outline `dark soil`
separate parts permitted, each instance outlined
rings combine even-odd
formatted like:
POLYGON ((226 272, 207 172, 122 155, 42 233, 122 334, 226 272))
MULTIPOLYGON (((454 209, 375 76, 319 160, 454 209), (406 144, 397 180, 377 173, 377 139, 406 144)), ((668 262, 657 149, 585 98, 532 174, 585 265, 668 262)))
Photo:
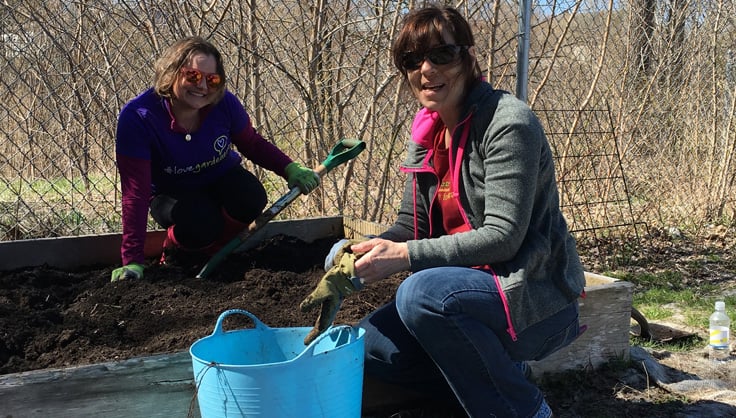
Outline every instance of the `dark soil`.
MULTIPOLYGON (((324 273, 322 262, 334 240, 323 240, 307 244, 291 237, 275 237, 250 251, 231 255, 206 279, 195 278, 202 265, 195 262, 185 266, 161 266, 152 261, 145 271, 143 280, 110 282, 111 266, 65 271, 47 267, 0 273, 0 374, 101 362, 152 354, 176 352, 188 349, 195 340, 211 334, 218 316, 228 309, 246 309, 270 327, 290 327, 313 326, 317 313, 301 313, 298 306, 324 273)), ((338 314, 336 322, 353 324, 373 309, 389 300, 399 282, 390 278, 385 286, 372 287, 346 300, 338 314)), ((237 316, 228 317, 224 327, 239 327, 237 316)))
MULTIPOLYGON (((160 266, 152 259, 143 280, 110 282, 111 266, 104 266, 68 271, 45 267, 0 273, 0 374, 112 361, 147 355, 185 351, 195 341, 210 334, 219 315, 226 310, 236 308, 248 310, 270 327, 296 327, 313 325, 317 312, 306 314, 299 311, 298 305, 324 273, 322 267, 324 257, 335 240, 320 240, 308 244, 290 237, 275 237, 248 251, 232 255, 207 279, 196 279, 201 264, 186 266, 160 266)), ((602 370, 573 373, 540 379, 540 384, 557 417, 671 417, 691 402, 650 384, 644 379, 631 379, 632 367, 625 364, 606 366, 602 370)), ((369 312, 390 300, 403 277, 397 275, 353 295, 344 302, 335 322, 354 324, 369 312)), ((439 417, 438 413, 419 409, 411 415, 385 415, 406 417, 410 416, 439 417)), ((238 327, 239 315, 228 317, 225 328, 238 327)))

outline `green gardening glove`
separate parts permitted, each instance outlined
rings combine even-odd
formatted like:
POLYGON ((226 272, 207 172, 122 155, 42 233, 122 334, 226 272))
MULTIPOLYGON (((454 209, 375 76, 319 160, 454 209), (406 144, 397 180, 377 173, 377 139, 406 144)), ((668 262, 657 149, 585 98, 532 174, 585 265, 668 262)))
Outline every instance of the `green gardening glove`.
POLYGON ((320 183, 320 178, 318 174, 311 169, 307 168, 296 162, 292 162, 286 166, 285 171, 287 182, 290 189, 296 186, 300 189, 303 194, 307 194, 316 188, 320 183))
POLYGON ((304 344, 308 345, 318 336, 330 327, 337 313, 344 298, 354 292, 362 289, 363 285, 360 279, 356 277, 354 263, 358 257, 353 253, 344 252, 339 263, 334 266, 322 277, 315 290, 300 303, 301 312, 307 312, 321 304, 321 309, 314 327, 304 339, 304 344))
POLYGON ((111 278, 111 282, 114 282, 120 280, 139 279, 143 278, 143 274, 144 266, 140 264, 135 263, 131 263, 122 267, 120 267, 112 271, 111 278))

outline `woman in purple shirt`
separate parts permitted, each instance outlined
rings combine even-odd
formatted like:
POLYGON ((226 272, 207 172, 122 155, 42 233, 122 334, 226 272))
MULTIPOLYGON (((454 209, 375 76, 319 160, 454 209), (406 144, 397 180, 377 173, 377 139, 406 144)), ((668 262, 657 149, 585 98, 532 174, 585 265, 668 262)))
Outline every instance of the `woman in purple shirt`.
POLYGON ((170 262, 172 253, 188 250, 211 255, 258 216, 267 204, 267 193, 260 181, 241 164, 242 157, 285 178, 289 187, 298 187, 305 195, 318 186, 320 178, 314 171, 295 162, 274 145, 266 140, 253 128, 250 118, 238 98, 226 89, 226 77, 221 54, 211 43, 199 37, 187 37, 171 45, 156 62, 154 85, 125 105, 119 115, 116 136, 116 158, 121 181, 123 234, 121 250, 122 266, 112 272, 111 281, 143 277, 144 255, 148 209, 156 222, 167 230, 161 263, 170 262))

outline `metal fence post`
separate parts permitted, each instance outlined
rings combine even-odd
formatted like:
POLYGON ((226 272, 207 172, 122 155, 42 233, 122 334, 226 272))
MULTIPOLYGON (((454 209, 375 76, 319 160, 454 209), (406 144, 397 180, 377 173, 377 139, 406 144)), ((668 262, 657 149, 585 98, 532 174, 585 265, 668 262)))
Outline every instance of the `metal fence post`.
POLYGON ((530 26, 531 0, 519 0, 519 40, 517 48, 516 83, 516 95, 520 100, 527 101, 528 91, 528 78, 529 58, 530 36, 530 26))

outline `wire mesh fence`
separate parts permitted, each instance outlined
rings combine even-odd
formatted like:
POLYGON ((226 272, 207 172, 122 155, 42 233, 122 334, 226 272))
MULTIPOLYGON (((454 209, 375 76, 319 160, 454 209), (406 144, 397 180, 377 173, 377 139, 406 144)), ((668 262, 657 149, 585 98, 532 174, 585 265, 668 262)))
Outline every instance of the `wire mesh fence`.
MULTIPOLYGON (((342 214, 386 224, 393 220, 404 181, 397 169, 417 105, 390 62, 390 44, 405 12, 423 2, 382 2, 358 0, 313 2, 252 0, 245 2, 189 0, 163 2, 148 0, 25 0, 21 2, 5 1, 0 7, 0 98, 0 240, 118 232, 121 228, 118 178, 114 161, 114 139, 117 114, 124 103, 152 85, 154 61, 166 46, 185 35, 201 35, 216 44, 225 58, 228 88, 242 100, 259 131, 297 161, 316 167, 341 137, 365 140, 368 148, 359 158, 327 175, 319 189, 285 210, 281 217, 310 217, 342 214)), ((735 83, 733 1, 581 1, 532 2, 528 71, 528 101, 547 128, 554 150, 575 149, 576 158, 557 159, 564 210, 579 234, 610 226, 734 219, 735 83), (569 178, 585 179, 584 185, 569 178)), ((515 91, 519 41, 519 7, 516 2, 460 1, 453 3, 473 25, 479 61, 487 79, 498 88, 515 91)), ((286 192, 286 181, 245 161, 245 165, 263 180, 272 202, 286 192)))

